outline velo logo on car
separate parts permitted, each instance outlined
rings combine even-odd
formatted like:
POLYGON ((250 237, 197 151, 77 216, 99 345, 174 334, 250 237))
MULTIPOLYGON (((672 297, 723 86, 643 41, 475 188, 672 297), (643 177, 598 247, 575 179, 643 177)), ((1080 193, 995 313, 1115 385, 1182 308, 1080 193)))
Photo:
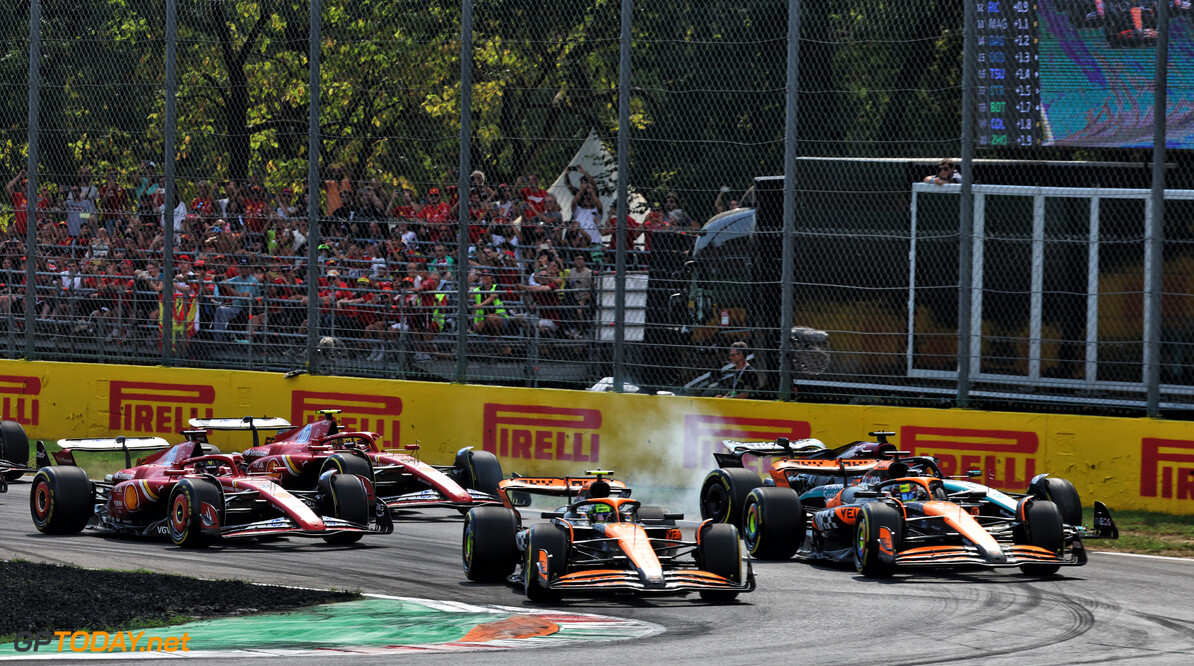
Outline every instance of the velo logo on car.
POLYGON ((551 407, 547 406, 486 403, 484 407, 483 428, 483 449, 501 457, 597 463, 599 459, 600 436, 598 432, 602 422, 602 413, 595 409, 551 407))
MULTIPOLYGON (((691 469, 713 466, 712 452, 722 450, 722 440, 761 441, 773 441, 780 436, 794 440, 811 437, 811 424, 806 421, 692 414, 687 414, 684 421, 684 446, 683 467, 691 469)), ((744 466, 762 472, 764 468, 756 457, 748 455, 744 457, 744 466)))
POLYGON ((1158 497, 1158 481, 1160 486, 1159 498, 1185 500, 1194 499, 1194 441, 1151 438, 1143 438, 1141 448, 1141 469, 1140 496, 1145 497, 1158 497))
POLYGON ((39 412, 40 406, 38 397, 42 387, 41 378, 30 376, 8 375, 0 375, 0 414, 4 420, 10 420, 15 421, 25 426, 34 426, 39 425, 39 412))
POLYGON ((387 448, 396 448, 400 446, 401 424, 399 417, 402 413, 403 403, 400 397, 297 390, 292 392, 291 407, 291 422, 295 424, 309 423, 324 418, 317 410, 338 409, 342 412, 335 416, 343 431, 358 431, 375 432, 381 435, 387 448))
POLYGON ((962 475, 973 469, 982 470, 983 476, 975 481, 997 489, 1022 491, 1036 474, 1039 439, 1036 432, 914 426, 903 426, 897 444, 901 449, 909 451, 911 455, 933 456, 939 459, 942 472, 946 475, 962 475))
POLYGON ((149 433, 172 435, 189 428, 189 418, 212 418, 215 399, 215 388, 209 385, 122 381, 110 381, 109 386, 109 430, 127 433, 149 433))

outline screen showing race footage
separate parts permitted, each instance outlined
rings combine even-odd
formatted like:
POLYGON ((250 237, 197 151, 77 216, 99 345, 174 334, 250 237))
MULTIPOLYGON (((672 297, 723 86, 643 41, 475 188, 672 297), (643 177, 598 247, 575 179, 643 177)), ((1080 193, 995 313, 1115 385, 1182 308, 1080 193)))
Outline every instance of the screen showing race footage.
POLYGON ((1194 9, 1190 0, 988 0, 979 2, 979 106, 977 134, 981 146, 1151 147, 1153 142, 1154 88, 1158 2, 1168 2, 1170 21, 1166 147, 1171 149, 1194 148, 1194 65, 1194 9))

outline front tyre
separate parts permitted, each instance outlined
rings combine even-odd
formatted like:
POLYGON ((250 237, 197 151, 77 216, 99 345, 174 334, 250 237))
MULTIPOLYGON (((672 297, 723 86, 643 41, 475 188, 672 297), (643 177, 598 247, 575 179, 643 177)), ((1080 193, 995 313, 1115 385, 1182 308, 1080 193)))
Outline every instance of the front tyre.
POLYGON ((1045 477, 1030 486, 1029 493, 1041 499, 1050 501, 1057 505, 1063 523, 1075 526, 1082 525, 1082 506, 1078 492, 1071 482, 1062 478, 1052 477, 1045 477))
POLYGON ((502 582, 516 569, 519 556, 516 541, 518 525, 518 516, 516 512, 505 507, 493 506, 472 508, 465 517, 462 544, 462 559, 466 577, 471 581, 485 583, 502 582))
MULTIPOLYGON (((364 527, 368 526, 370 514, 370 503, 364 480, 355 474, 332 474, 329 479, 329 493, 331 497, 333 517, 364 527)), ((335 545, 345 545, 357 542, 364 536, 361 531, 335 533, 323 537, 325 542, 335 545)))
POLYGON ((532 601, 548 603, 558 602, 563 596, 563 591, 547 588, 547 583, 567 572, 567 559, 569 550, 568 537, 564 532, 553 524, 541 523, 532 526, 528 534, 524 581, 526 597, 532 601))
POLYGON ((854 557, 856 569, 862 575, 869 578, 886 578, 891 576, 895 570, 894 556, 901 548, 904 530, 903 516, 896 508, 883 503, 876 502, 863 505, 857 521, 855 530, 854 557), (882 552, 889 549, 889 553, 882 552))
POLYGON ((85 527, 94 511, 91 483, 82 469, 75 467, 44 467, 35 474, 30 495, 30 510, 35 527, 41 532, 47 534, 71 534, 79 532, 85 527))
POLYGON ((761 479, 754 471, 743 468, 726 468, 713 470, 707 475, 701 488, 700 501, 701 516, 703 520, 711 519, 719 523, 727 523, 742 528, 746 497, 753 490, 763 485, 761 479))
POLYGON ((180 548, 191 549, 205 548, 211 545, 214 539, 213 531, 217 535, 224 510, 223 497, 218 486, 212 481, 205 479, 182 479, 175 486, 170 495, 168 506, 168 525, 171 541, 180 548))
MULTIPOLYGON (((21 424, 15 421, 4 420, 0 422, 0 459, 22 466, 27 466, 29 459, 29 444, 27 436, 21 424)), ((4 480, 13 481, 21 477, 25 473, 22 471, 8 471, 3 473, 4 480)))
MULTIPOLYGON (((1059 556, 1063 553, 1065 541, 1063 522, 1058 506, 1051 501, 1026 499, 1019 509, 1023 518, 1022 526, 1026 534, 1026 540, 1028 544, 1047 550, 1059 556)), ((1052 575, 1060 569, 1060 564, 1024 564, 1019 567, 1023 573, 1033 575, 1052 575)))
MULTIPOLYGON (((738 531, 733 525, 715 523, 706 526, 702 533, 697 555, 700 569, 725 578, 734 583, 741 583, 742 567, 741 544, 738 531)), ((725 602, 735 599, 740 593, 736 590, 702 590, 699 595, 706 601, 725 602)))
POLYGON ((799 549, 805 536, 806 522, 799 496, 792 488, 762 486, 754 489, 747 496, 742 532, 748 551, 752 556, 760 559, 779 560, 790 559, 799 549))
POLYGON ((466 488, 473 489, 490 495, 497 496, 498 486, 503 477, 503 473, 500 462, 494 454, 487 451, 470 450, 457 457, 458 477, 464 480, 463 484, 466 488))

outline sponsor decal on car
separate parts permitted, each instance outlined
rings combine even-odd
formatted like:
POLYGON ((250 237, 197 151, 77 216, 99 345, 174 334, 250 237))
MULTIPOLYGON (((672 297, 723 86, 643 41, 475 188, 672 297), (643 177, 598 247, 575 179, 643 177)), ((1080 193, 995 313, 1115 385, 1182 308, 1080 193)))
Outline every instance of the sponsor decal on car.
POLYGON ((1039 438, 1037 433, 1029 431, 998 430, 915 426, 903 426, 900 430, 900 446, 914 456, 932 456, 938 458, 941 470, 946 476, 963 475, 973 469, 982 471, 981 484, 1004 490, 1022 490, 1037 473, 1039 438))
POLYGON ((216 400, 215 388, 211 385, 124 381, 115 380, 109 382, 109 429, 126 433, 150 433, 171 435, 190 428, 188 420, 195 417, 211 418, 216 400))
POLYGON ((600 437, 598 431, 602 422, 602 411, 594 409, 551 407, 547 406, 486 403, 484 407, 483 430, 483 449, 502 457, 595 463, 599 461, 600 437))
POLYGON ((1194 441, 1152 438, 1143 438, 1141 446, 1140 496, 1145 497, 1158 497, 1167 499, 1194 500, 1194 441))
POLYGON ((388 448, 400 447, 402 399, 396 396, 384 396, 349 393, 296 390, 291 393, 291 422, 295 424, 309 423, 326 418, 318 411, 331 408, 339 409, 340 413, 336 417, 342 431, 350 432, 354 431, 375 432, 385 438, 388 448))

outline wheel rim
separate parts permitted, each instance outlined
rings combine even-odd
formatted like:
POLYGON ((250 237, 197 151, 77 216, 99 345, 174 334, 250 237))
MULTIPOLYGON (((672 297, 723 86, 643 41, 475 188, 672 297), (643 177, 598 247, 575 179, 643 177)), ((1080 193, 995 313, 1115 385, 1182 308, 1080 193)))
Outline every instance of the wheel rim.
POLYGON ((466 536, 464 540, 464 565, 466 570, 470 570, 472 562, 474 545, 475 533, 471 522, 466 525, 466 536))
POLYGON ((757 544, 759 530, 760 518, 757 504, 751 503, 748 508, 744 524, 744 538, 750 548, 757 544))
POLYGON ((34 506, 36 518, 40 521, 44 521, 48 516, 51 503, 50 500, 50 494, 46 483, 42 482, 36 486, 34 493, 34 506))
POLYGON ((704 508, 706 512, 706 517, 720 522, 724 522, 728 507, 728 491, 719 483, 710 486, 706 495, 704 503, 704 508))
POLYGON ((189 516, 189 501, 185 494, 180 494, 176 498, 173 504, 171 515, 171 525, 175 533, 180 535, 184 533, 187 527, 189 516))
POLYGON ((861 518, 859 523, 856 538, 856 556, 857 560, 860 564, 865 562, 868 539, 867 537, 869 531, 865 512, 861 518))

